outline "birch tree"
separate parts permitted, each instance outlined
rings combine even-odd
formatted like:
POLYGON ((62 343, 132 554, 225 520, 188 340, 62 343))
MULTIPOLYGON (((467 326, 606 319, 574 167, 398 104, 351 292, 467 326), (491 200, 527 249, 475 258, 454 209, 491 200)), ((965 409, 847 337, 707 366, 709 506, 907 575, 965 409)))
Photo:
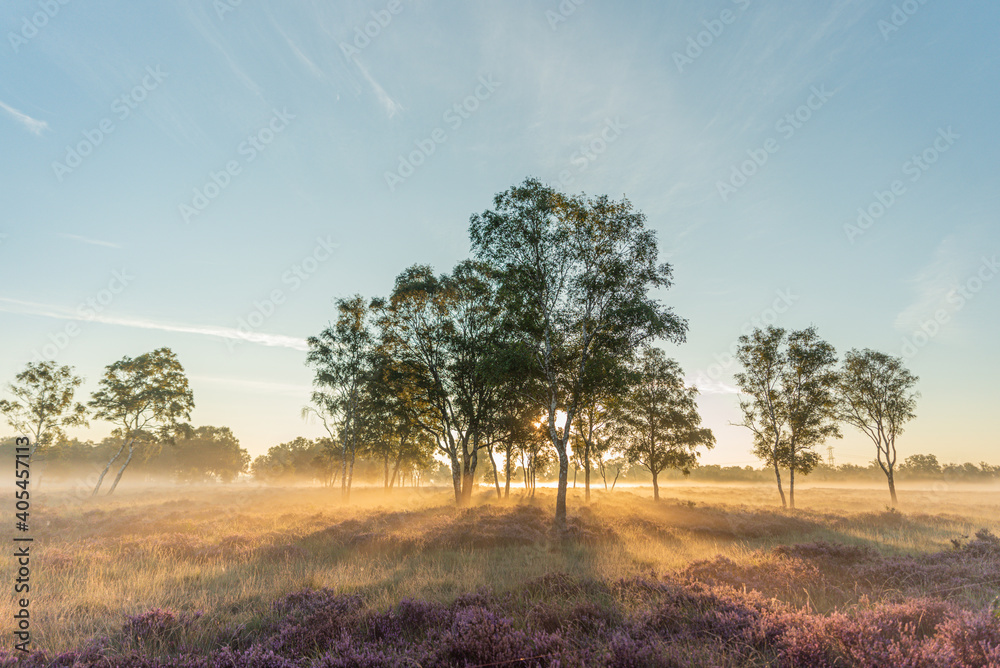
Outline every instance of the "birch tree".
POLYGON ((619 419, 628 430, 625 452, 628 459, 645 467, 652 475, 654 500, 659 500, 658 476, 664 469, 676 469, 688 474, 697 464, 701 448, 710 449, 714 447, 715 439, 710 429, 700 427, 701 419, 696 406, 697 389, 685 385, 682 371, 678 364, 658 348, 645 347, 635 366, 636 379, 631 389, 617 405, 619 419))
POLYGON ((470 218, 470 235, 475 258, 491 266, 501 281, 501 295, 514 328, 530 351, 531 364, 540 380, 540 390, 533 399, 545 415, 545 429, 558 458, 559 472, 555 517, 557 527, 565 527, 569 458, 568 449, 573 425, 586 398, 585 392, 602 370, 601 360, 629 357, 640 344, 660 337, 682 343, 688 325, 649 293, 671 286, 671 266, 658 263, 656 234, 645 226, 645 216, 624 199, 569 197, 531 178, 495 196, 493 208, 470 218))
POLYGON ((741 393, 740 402, 743 420, 740 424, 750 430, 754 437, 754 454, 773 468, 783 507, 794 507, 794 482, 796 473, 808 473, 819 463, 819 456, 813 449, 830 437, 838 437, 836 391, 838 376, 834 367, 837 361, 833 347, 818 337, 815 327, 789 333, 785 329, 769 326, 740 337, 736 356, 744 369, 734 376, 741 393), (789 470, 789 495, 786 501, 781 476, 781 467, 789 470))
POLYGON ((23 371, 17 374, 14 382, 8 385, 8 390, 14 400, 0 400, 0 412, 6 416, 10 426, 31 440, 30 458, 40 446, 47 446, 64 434, 63 427, 87 425, 86 406, 73 400, 76 389, 82 384, 83 379, 75 375, 71 366, 59 366, 52 360, 38 363, 29 362, 23 371))
POLYGON ((120 447, 102 471, 94 488, 93 495, 98 493, 105 477, 113 464, 127 451, 127 455, 108 492, 113 494, 124 472, 133 458, 138 444, 158 438, 169 439, 182 420, 189 420, 194 401, 184 370, 174 353, 168 348, 161 348, 134 358, 127 356, 107 367, 97 390, 88 404, 94 411, 94 417, 116 425, 115 434, 121 441, 120 447))
POLYGON ((307 339, 309 348, 306 363, 315 368, 314 385, 318 388, 312 395, 313 410, 323 421, 331 437, 335 436, 341 447, 341 490, 343 502, 349 503, 356 457, 361 447, 365 422, 363 413, 364 387, 370 376, 375 343, 371 327, 371 308, 360 295, 347 299, 339 299, 335 302, 338 313, 337 321, 326 328, 318 336, 307 339), (336 435, 329 426, 329 419, 335 423, 336 435))
POLYGON ((913 389, 919 379, 904 366, 902 359, 869 349, 860 350, 853 349, 845 355, 840 376, 839 391, 839 418, 865 433, 875 444, 878 464, 886 476, 893 508, 898 503, 894 480, 894 475, 897 458, 896 437, 904 431, 904 424, 915 417, 914 409, 919 396, 913 389))

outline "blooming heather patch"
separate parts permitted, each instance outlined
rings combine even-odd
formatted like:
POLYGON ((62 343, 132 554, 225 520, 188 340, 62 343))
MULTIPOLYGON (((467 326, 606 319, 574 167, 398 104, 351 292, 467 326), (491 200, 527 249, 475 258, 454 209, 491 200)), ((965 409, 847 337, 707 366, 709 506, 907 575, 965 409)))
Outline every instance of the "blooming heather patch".
MULTIPOLYGON (((97 641, 78 651, 51 656, 39 651, 26 657, 0 654, 0 666, 151 667, 221 668, 225 666, 286 668, 376 666, 646 666, 768 665, 827 668, 846 666, 981 667, 1000 665, 1000 627, 987 608, 975 613, 939 599, 922 598, 824 615, 793 608, 757 594, 706 585, 637 578, 611 583, 551 576, 520 591, 496 594, 487 590, 464 596, 449 605, 407 599, 386 611, 371 610, 361 598, 325 590, 303 590, 277 601, 252 636, 235 642, 221 634, 209 649, 197 652, 184 645, 117 644, 112 640, 97 641), (552 590, 552 602, 537 603, 538 592, 552 590), (573 600, 580 596, 604 597, 606 604, 573 600)), ((122 629, 123 638, 165 638, 203 631, 204 618, 154 609, 127 619, 122 629)))
POLYGON ((988 600, 1000 589, 1000 539, 984 529, 972 540, 945 551, 922 556, 902 555, 886 556, 868 547, 838 544, 823 541, 775 547, 769 554, 760 554, 748 561, 739 563, 722 556, 689 564, 679 575, 686 581, 728 586, 737 589, 747 588, 796 605, 831 609, 855 604, 865 600, 899 602, 924 596, 935 598, 988 600))
POLYGON ((201 612, 190 614, 184 612, 179 613, 157 608, 140 614, 127 617, 122 629, 124 635, 133 639, 160 639, 177 634, 190 627, 202 616, 201 612))

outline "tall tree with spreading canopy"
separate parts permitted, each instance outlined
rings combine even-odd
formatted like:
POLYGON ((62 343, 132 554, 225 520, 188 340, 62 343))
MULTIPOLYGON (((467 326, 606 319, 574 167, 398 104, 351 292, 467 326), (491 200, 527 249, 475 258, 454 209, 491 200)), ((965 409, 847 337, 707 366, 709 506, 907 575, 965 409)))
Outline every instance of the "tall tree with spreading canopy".
POLYGON ((487 446, 486 433, 495 423, 502 372, 496 353, 505 335, 496 298, 495 284, 483 265, 467 261, 458 265, 450 275, 436 276, 429 266, 414 265, 398 276, 391 297, 381 305, 379 323, 383 346, 398 372, 410 379, 414 400, 424 408, 414 413, 421 427, 432 436, 451 463, 456 503, 461 506, 470 503, 480 451, 487 446))
POLYGON ((353 479, 354 466, 359 449, 363 446, 363 432, 368 423, 364 414, 365 384, 370 380, 376 343, 372 330, 372 309, 359 294, 349 299, 337 299, 336 304, 338 315, 336 323, 330 325, 317 336, 307 339, 309 350, 305 363, 315 367, 314 385, 318 388, 312 395, 313 411, 322 418, 330 434, 341 444, 341 489, 344 502, 349 503, 353 479), (329 428, 328 417, 336 423, 337 434, 329 428))
POLYGON ((495 196, 493 209, 470 217, 470 234, 475 258, 491 266, 500 280, 502 298, 514 328, 530 351, 530 360, 541 389, 533 398, 545 413, 547 434, 559 458, 559 477, 555 517, 557 527, 565 526, 569 459, 567 447, 587 390, 599 384, 599 376, 607 371, 606 360, 629 358, 640 344, 661 337, 677 342, 684 341, 687 324, 649 294, 653 290, 671 286, 671 266, 659 263, 655 232, 645 227, 645 216, 624 199, 569 197, 532 178, 495 196))
POLYGON ((31 439, 29 456, 33 456, 39 446, 47 446, 63 435, 63 427, 87 425, 86 406, 73 400, 76 388, 84 382, 81 377, 74 375, 72 366, 59 366, 52 360, 37 363, 29 362, 8 387, 8 391, 14 396, 14 400, 0 400, 0 413, 4 413, 11 427, 31 439))
POLYGON ((113 494, 125 470, 132 460, 138 442, 155 438, 170 439, 182 420, 188 420, 194 407, 193 395, 183 368, 170 348, 161 348, 134 358, 127 356, 107 367, 97 390, 88 404, 94 411, 94 417, 116 424, 115 435, 122 440, 120 447, 101 473, 92 494, 97 494, 109 469, 127 448, 128 454, 107 494, 113 494))
POLYGON ((836 391, 838 376, 834 367, 837 361, 833 347, 819 338, 814 327, 788 333, 785 329, 769 326, 765 329, 759 328, 739 339, 737 357, 744 369, 734 376, 741 393, 740 405, 744 420, 739 425, 750 429, 754 436, 754 454, 773 468, 783 507, 794 507, 794 473, 808 473, 821 461, 814 448, 828 438, 841 436, 836 421, 836 391), (781 478, 781 467, 789 469, 789 495, 786 501, 781 478))
POLYGON ((896 438, 904 429, 904 424, 915 417, 914 410, 919 393, 912 391, 919 379, 904 366, 902 359, 869 349, 860 350, 853 349, 845 355, 840 376, 839 391, 839 418, 865 433, 876 446, 878 464, 887 477, 892 506, 895 507, 898 501, 894 481, 894 475, 897 458, 896 447, 896 438))
POLYGON ((697 388, 685 386, 682 369, 660 349, 649 346, 643 349, 634 368, 635 381, 630 389, 615 406, 619 421, 627 430, 625 454, 628 459, 641 465, 651 472, 653 481, 654 500, 659 500, 658 476, 664 469, 676 469, 688 474, 697 463, 701 448, 710 449, 714 447, 715 439, 710 429, 700 427, 701 419, 696 404, 697 388))

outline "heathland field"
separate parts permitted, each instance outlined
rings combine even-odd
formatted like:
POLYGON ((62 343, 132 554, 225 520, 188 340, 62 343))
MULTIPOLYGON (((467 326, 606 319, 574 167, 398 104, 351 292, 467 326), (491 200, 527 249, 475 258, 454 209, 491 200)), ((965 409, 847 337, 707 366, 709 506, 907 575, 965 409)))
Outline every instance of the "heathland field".
POLYGON ((235 486, 123 488, 113 497, 91 499, 56 489, 38 491, 33 504, 31 582, 32 643, 38 652, 26 658, 13 652, 13 596, 3 598, 4 665, 433 666, 607 665, 970 666, 1000 665, 1000 627, 994 602, 1000 591, 1000 489, 900 490, 900 511, 887 511, 885 490, 807 487, 798 490, 798 510, 781 510, 771 486, 664 486, 660 503, 643 486, 595 493, 587 505, 580 489, 570 489, 568 530, 552 532, 554 493, 540 487, 534 500, 512 490, 512 499, 499 502, 489 487, 476 494, 473 507, 456 511, 448 489, 355 489, 350 507, 339 503, 339 489, 235 486))

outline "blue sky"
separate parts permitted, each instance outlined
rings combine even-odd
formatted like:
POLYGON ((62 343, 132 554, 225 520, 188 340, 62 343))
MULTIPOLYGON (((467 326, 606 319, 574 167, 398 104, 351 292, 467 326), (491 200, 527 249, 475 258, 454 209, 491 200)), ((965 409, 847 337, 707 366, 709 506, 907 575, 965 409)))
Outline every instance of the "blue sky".
MULTIPOLYGON (((996 391, 1000 235, 998 91, 1000 87, 1000 5, 993 3, 717 0, 710 2, 603 2, 589 0, 434 3, 414 0, 277 3, 251 0, 151 3, 12 0, 0 7, 0 147, 0 324, 0 379, 10 379, 30 360, 49 358, 75 366, 91 392, 105 364, 166 345, 179 354, 196 396, 195 424, 228 425, 253 455, 295 436, 322 433, 298 416, 311 391, 302 342, 329 322, 335 296, 386 294, 399 270, 418 261, 445 271, 468 255, 467 218, 489 207, 492 195, 532 175, 572 192, 629 197, 648 217, 677 281, 662 297, 691 323, 687 344, 666 347, 704 392, 699 404, 719 443, 705 462, 751 465, 748 434, 728 423, 739 418, 727 353, 744 327, 771 322, 794 329, 813 324, 839 351, 866 346, 905 356, 921 379, 918 418, 899 442, 901 455, 933 451, 943 460, 998 461, 996 391)), ((868 462, 873 454, 863 437, 850 432, 834 444, 837 461, 868 462)), ((94 422, 77 436, 100 439, 110 426, 94 422)))

